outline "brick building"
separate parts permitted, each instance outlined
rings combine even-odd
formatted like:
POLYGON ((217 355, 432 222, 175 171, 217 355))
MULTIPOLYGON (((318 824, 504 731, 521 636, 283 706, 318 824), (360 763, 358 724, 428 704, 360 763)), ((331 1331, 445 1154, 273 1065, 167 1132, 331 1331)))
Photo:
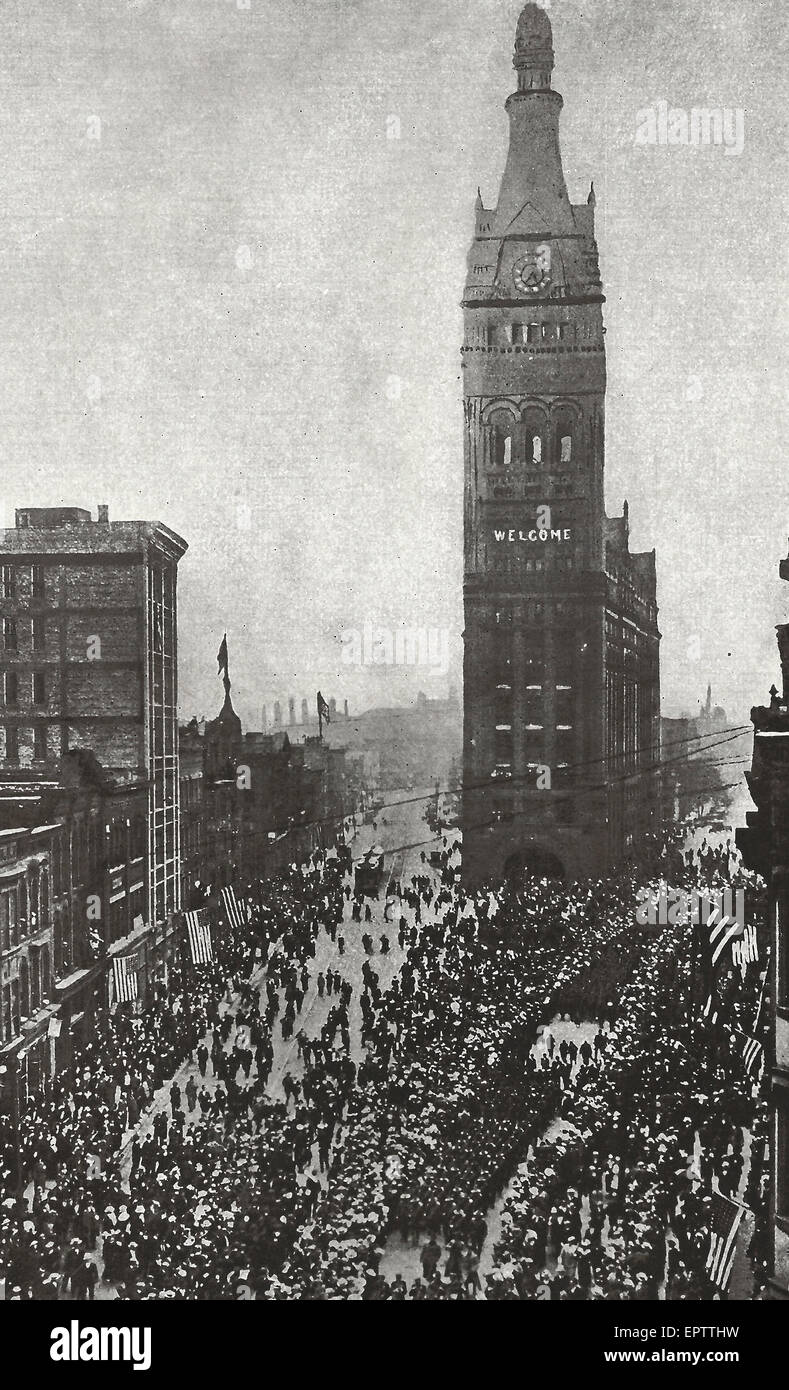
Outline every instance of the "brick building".
POLYGON ((177 566, 187 544, 160 522, 109 522, 106 506, 99 508, 97 522, 81 508, 24 508, 17 510, 15 527, 0 531, 0 589, 2 707, 0 711, 0 797, 35 796, 61 787, 65 757, 78 751, 91 756, 103 782, 93 814, 90 848, 94 873, 114 872, 106 906, 110 917, 98 934, 110 953, 128 955, 136 968, 142 998, 149 970, 168 956, 167 940, 180 899, 178 734, 177 729, 177 566), (144 842, 138 841, 141 797, 146 802, 144 842), (111 800, 118 813, 105 818, 104 811, 111 800))
POLYGON ((527 4, 518 22, 514 62, 519 84, 507 102, 511 141, 497 206, 487 210, 478 196, 463 304, 465 329, 463 349, 465 493, 464 512, 464 874, 466 881, 526 871, 572 878, 605 869, 637 852, 639 841, 660 822, 656 770, 659 755, 659 643, 654 552, 630 553, 627 502, 620 517, 607 517, 604 499, 604 420, 606 381, 602 290, 595 233, 595 193, 579 206, 569 202, 557 134, 562 98, 552 88, 552 29, 545 13, 527 4))
MULTIPOLYGON (((769 1298, 789 1300, 789 623, 777 627, 782 677, 782 693, 772 686, 769 705, 751 709, 754 732, 752 765, 746 779, 757 810, 747 814, 747 828, 737 831, 737 843, 747 866, 759 872, 767 882, 769 894, 768 920, 773 930, 769 980, 770 1022, 767 1063, 770 1070, 773 1129, 771 1140, 769 1298)), ((789 557, 780 563, 780 577, 789 582, 789 557)))

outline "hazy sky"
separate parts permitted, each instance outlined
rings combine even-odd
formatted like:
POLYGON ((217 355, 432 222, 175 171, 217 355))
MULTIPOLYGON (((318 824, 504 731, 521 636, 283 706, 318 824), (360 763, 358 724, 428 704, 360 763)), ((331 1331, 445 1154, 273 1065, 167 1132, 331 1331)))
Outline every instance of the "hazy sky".
MULTIPOLYGON (((3 405, 0 456, 6 525, 16 504, 109 504, 112 518, 158 517, 190 542, 180 576, 182 712, 215 713, 221 698, 214 654, 227 627, 237 708, 246 719, 277 697, 332 694, 354 707, 444 692, 447 677, 426 670, 347 667, 339 634, 365 624, 446 629, 456 665, 461 654, 462 528, 461 296, 477 186, 494 205, 505 158, 517 0, 124 0, 5 0, 0 10, 3 179, 0 219, 3 405)), ((777 677, 773 624, 789 616, 789 592, 776 576, 789 531, 785 393, 786 293, 783 5, 776 0, 552 1, 565 176, 572 200, 581 202, 595 179, 608 350, 607 497, 611 514, 630 500, 633 548, 657 548, 664 708, 692 708, 711 678, 715 697, 741 718, 777 677), (639 110, 663 100, 676 107, 723 107, 744 112, 744 150, 634 145, 639 110)))

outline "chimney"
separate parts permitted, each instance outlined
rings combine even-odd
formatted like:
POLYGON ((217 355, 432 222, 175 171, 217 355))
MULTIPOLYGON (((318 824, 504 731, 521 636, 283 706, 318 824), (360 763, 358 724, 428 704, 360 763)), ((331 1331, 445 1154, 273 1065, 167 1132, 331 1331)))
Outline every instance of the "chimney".
POLYGON ((282 721, 282 713, 280 701, 274 701, 274 727, 278 729, 281 727, 282 721))
POLYGON ((109 524, 109 518, 108 505, 104 504, 99 504, 98 509, 97 524, 109 524))
POLYGON ((265 733, 267 726, 267 708, 265 704, 263 704, 261 712, 261 731, 265 733))
POLYGON ((289 723, 292 727, 296 723, 295 710, 295 698, 291 696, 288 701, 289 711, 289 723))
POLYGON ((333 696, 329 702, 330 716, 333 723, 336 718, 336 700, 333 696))
POLYGON ((346 698, 344 701, 344 716, 346 720, 349 718, 349 706, 348 701, 346 698))
POLYGON ((308 703, 305 697, 301 702, 301 723, 306 725, 309 721, 308 710, 308 703))

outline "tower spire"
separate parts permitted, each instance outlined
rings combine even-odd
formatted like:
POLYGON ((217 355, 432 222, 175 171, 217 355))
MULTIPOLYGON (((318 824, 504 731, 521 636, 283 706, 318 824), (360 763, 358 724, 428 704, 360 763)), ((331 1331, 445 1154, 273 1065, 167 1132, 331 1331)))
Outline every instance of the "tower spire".
POLYGON ((497 211, 498 226, 502 231, 534 233, 548 230, 559 235, 570 235, 576 230, 564 179, 559 146, 558 121, 563 104, 562 97, 550 87, 554 58, 551 24, 546 13, 535 4, 527 4, 521 13, 517 28, 513 63, 518 79, 517 89, 504 104, 510 119, 510 143, 507 163, 502 181, 497 211))

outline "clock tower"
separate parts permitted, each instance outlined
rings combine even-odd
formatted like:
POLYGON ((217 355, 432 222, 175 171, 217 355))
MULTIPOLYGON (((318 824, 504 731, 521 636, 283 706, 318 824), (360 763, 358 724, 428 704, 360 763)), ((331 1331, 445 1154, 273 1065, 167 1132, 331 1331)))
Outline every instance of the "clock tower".
POLYGON ((509 152, 496 207, 488 210, 478 195, 463 303, 464 465, 464 880, 470 884, 507 874, 580 878, 634 857, 658 821, 659 691, 655 553, 631 554, 627 502, 620 517, 606 516, 604 494, 605 328, 595 229, 595 189, 580 206, 569 202, 558 141, 562 98, 551 86, 554 57, 551 24, 539 6, 528 4, 518 21, 514 58, 518 89, 505 102, 510 124, 509 152))

